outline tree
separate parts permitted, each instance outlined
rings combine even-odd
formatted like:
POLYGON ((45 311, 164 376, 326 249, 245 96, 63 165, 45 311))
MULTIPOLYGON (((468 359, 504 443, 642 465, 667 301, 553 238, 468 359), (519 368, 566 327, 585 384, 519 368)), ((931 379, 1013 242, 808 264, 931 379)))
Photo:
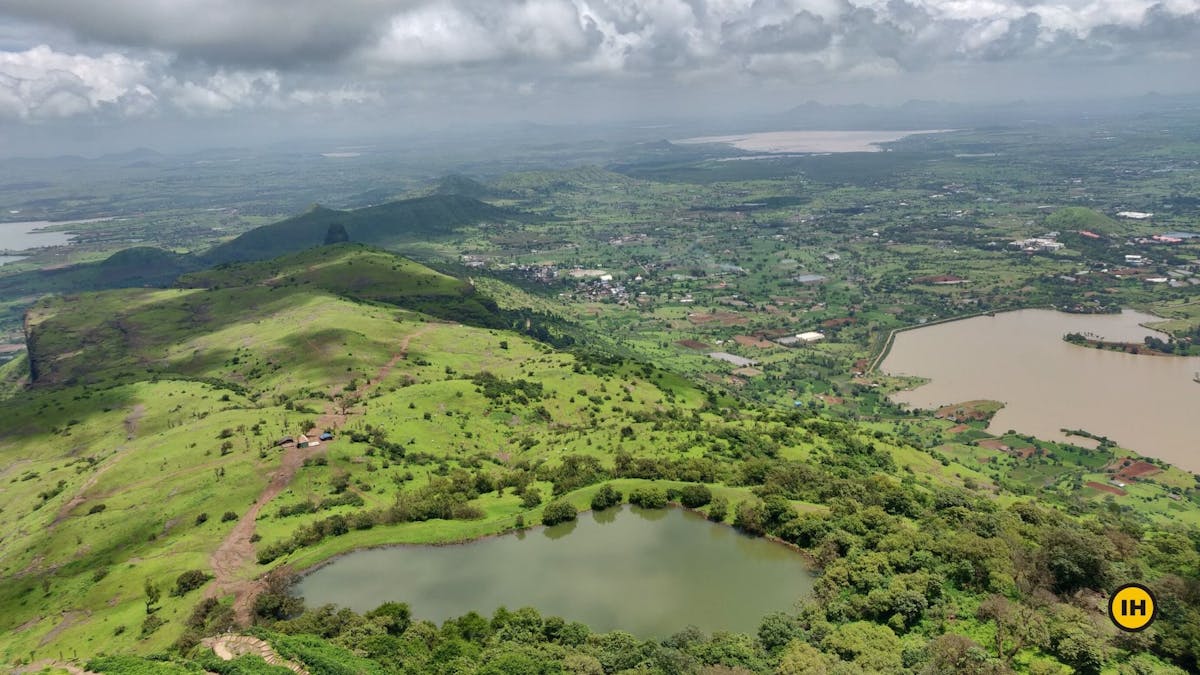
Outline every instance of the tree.
POLYGON ((1015 656, 1026 644, 1044 642, 1046 629, 1041 614, 1028 607, 1013 602, 1001 595, 996 594, 989 597, 982 602, 977 610, 976 617, 985 621, 989 620, 995 622, 995 647, 996 657, 1005 663, 1011 663, 1015 656), (1006 641, 1010 646, 1005 647, 1006 641))
POLYGON ((939 636, 930 642, 928 649, 930 660, 925 672, 929 675, 956 675, 960 674, 979 675, 1004 672, 995 662, 990 661, 985 650, 977 643, 967 636, 951 633, 947 633, 939 636))
POLYGON ((879 673, 897 673, 902 671, 902 652, 900 640, 890 628, 866 621, 858 621, 838 626, 823 640, 823 647, 838 654, 844 660, 852 661, 868 672, 879 673))
POLYGON ((715 522, 724 522, 728 511, 728 501, 725 497, 717 496, 709 503, 708 520, 715 522))
POLYGON ((699 508, 710 503, 713 497, 711 490, 706 485, 697 483, 687 485, 681 490, 680 497, 680 503, 687 508, 699 508))
POLYGON ((621 503, 623 495, 610 484, 605 483, 592 498, 591 503, 591 508, 596 511, 601 511, 621 503))
POLYGON ((213 577, 201 570, 190 570, 182 573, 177 577, 175 586, 170 593, 174 597, 180 597, 191 591, 201 587, 209 580, 213 577))
POLYGON ((146 579, 144 585, 144 589, 147 597, 145 609, 147 614, 153 613, 156 609, 161 596, 161 591, 150 579, 146 579))
POLYGON ((765 518, 765 527, 773 531, 777 528, 793 519, 797 518, 797 514, 787 499, 780 495, 770 495, 764 500, 763 507, 765 518))
POLYGON ((1107 585, 1108 563, 1100 537, 1064 527, 1058 527, 1049 531, 1042 539, 1042 562, 1052 580, 1052 589, 1057 593, 1068 594, 1083 588, 1101 589, 1107 585))
POLYGON ((535 487, 527 487, 522 494, 522 506, 528 509, 534 508, 540 505, 542 501, 542 497, 540 491, 535 487))
POLYGON ((764 534, 766 530, 766 517, 765 510, 762 504, 757 502, 753 503, 746 501, 741 501, 737 506, 735 513, 734 526, 749 534, 758 535, 764 534))
POLYGON ((777 671, 778 675, 825 675, 829 672, 828 666, 831 659, 809 644, 800 640, 793 640, 783 651, 777 671))
POLYGON ((560 500, 549 503, 543 511, 542 518, 543 525, 552 525, 576 519, 577 513, 574 506, 565 500, 560 500))
POLYGON ((266 588, 256 597, 254 605, 254 614, 257 619, 263 619, 269 621, 275 621, 293 618, 303 612, 303 600, 290 594, 290 588, 296 579, 296 575, 287 567, 279 567, 266 574, 266 588))
POLYGON ((346 416, 350 411, 359 401, 357 397, 350 394, 340 393, 334 396, 333 400, 336 411, 341 415, 346 416))
POLYGON ((390 635, 398 636, 404 633, 407 629, 411 622, 411 614, 409 606, 405 603, 399 602, 387 602, 368 612, 365 617, 371 619, 390 635))
POLYGON ((631 491, 629 498, 630 503, 643 508, 652 509, 665 508, 668 502, 667 495, 662 489, 655 487, 639 487, 631 491))
POLYGON ((774 652, 795 640, 803 636, 803 628, 799 617, 781 612, 776 612, 767 615, 761 620, 757 634, 760 642, 767 651, 774 652))

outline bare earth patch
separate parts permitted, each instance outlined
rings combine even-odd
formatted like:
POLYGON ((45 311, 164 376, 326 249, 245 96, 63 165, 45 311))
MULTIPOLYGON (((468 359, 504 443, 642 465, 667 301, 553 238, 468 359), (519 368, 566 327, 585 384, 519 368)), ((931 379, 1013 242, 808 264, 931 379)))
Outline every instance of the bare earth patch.
POLYGON ((1086 486, 1094 489, 1110 493, 1119 496, 1125 496, 1127 493, 1123 490, 1114 486, 1102 484, 1094 481, 1087 481, 1086 486))
MULTIPOLYGON (((284 451, 280 465, 272 475, 267 485, 251 507, 241 517, 233 529, 210 558, 210 566, 214 574, 214 581, 206 589, 206 597, 218 598, 230 594, 234 595, 234 614, 239 625, 247 626, 251 623, 254 600, 265 587, 265 582, 259 578, 249 578, 257 559, 255 547, 251 539, 254 533, 256 520, 263 507, 286 489, 306 460, 324 451, 322 446, 302 448, 291 446, 284 451)), ((360 391, 360 396, 364 397, 385 378, 400 360, 406 358, 411 340, 432 329, 432 324, 420 328, 402 339, 397 352, 360 391)), ((330 428, 337 429, 345 424, 348 415, 336 411, 332 402, 318 421, 318 429, 330 428)), ((332 393, 341 393, 339 388, 332 393)))

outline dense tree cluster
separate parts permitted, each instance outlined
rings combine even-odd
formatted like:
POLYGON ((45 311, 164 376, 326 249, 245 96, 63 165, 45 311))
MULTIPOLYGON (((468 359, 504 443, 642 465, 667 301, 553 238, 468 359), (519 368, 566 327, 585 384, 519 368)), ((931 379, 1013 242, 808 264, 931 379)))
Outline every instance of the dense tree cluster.
POLYGON ((594 635, 585 628, 524 610, 489 620, 473 615, 441 626, 395 618, 392 629, 375 627, 381 618, 325 608, 301 615, 286 589, 260 597, 259 618, 289 638, 295 650, 343 649, 362 656, 380 672, 524 672, 525 656, 539 668, 526 672, 693 672, 705 666, 760 672, 1005 672, 1012 669, 1050 672, 1057 662, 1084 674, 1114 663, 1128 663, 1131 672, 1167 671, 1166 662, 1194 671, 1200 651, 1200 532, 1186 528, 1146 531, 1132 511, 1077 505, 1072 512, 1024 499, 1001 501, 973 486, 953 487, 899 471, 887 446, 900 443, 895 437, 801 411, 720 425, 681 415, 657 416, 648 423, 695 431, 705 455, 635 455, 617 449, 606 460, 574 453, 550 462, 515 461, 500 466, 464 458, 472 469, 439 467, 428 485, 402 490, 391 507, 324 518, 299 528, 290 540, 263 547, 262 561, 352 529, 419 520, 479 517, 477 497, 512 489, 527 509, 542 508, 541 521, 550 525, 575 518, 576 507, 561 497, 595 484, 591 506, 598 511, 621 503, 623 495, 605 480, 628 478, 682 482, 682 486, 642 484, 629 491, 629 503, 657 509, 671 501, 705 511, 714 522, 728 519, 745 534, 774 537, 806 551, 820 571, 812 598, 795 612, 768 616, 756 636, 687 632, 660 642, 639 640, 621 633, 594 635), (1135 637, 1117 635, 1097 608, 1113 583, 1152 580, 1163 612, 1153 630, 1135 637), (729 500, 711 487, 720 484, 748 489, 752 497, 729 500), (553 484, 554 500, 544 506, 537 480, 553 484), (783 449, 804 446, 808 457, 799 461, 783 449))

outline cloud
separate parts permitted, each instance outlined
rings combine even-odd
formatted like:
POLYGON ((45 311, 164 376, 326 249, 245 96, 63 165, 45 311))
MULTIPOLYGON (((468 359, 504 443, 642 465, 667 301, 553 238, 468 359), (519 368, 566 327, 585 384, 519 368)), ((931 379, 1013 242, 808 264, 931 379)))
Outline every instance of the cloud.
POLYGON ((117 110, 130 115, 144 114, 154 101, 154 94, 144 84, 147 75, 148 63, 114 53, 107 53, 97 57, 56 52, 45 44, 20 52, 0 52, 0 115, 19 119, 64 118, 104 109, 117 110))
POLYGON ((591 87, 686 87, 880 80, 945 68, 980 68, 999 63, 1041 64, 1052 69, 1091 64, 1146 64, 1200 61, 1200 0, 338 0, 4 0, 0 5, 0 51, 0 89, 0 116, 29 119, 95 114, 145 115, 169 110, 192 115, 222 114, 242 109, 381 104, 496 95, 508 92, 522 98, 591 87), (20 34, 37 31, 54 47, 13 44, 20 34))
POLYGON ((352 105, 375 100, 378 94, 365 89, 347 86, 325 89, 287 85, 278 72, 269 69, 243 70, 220 69, 200 77, 177 76, 169 73, 170 60, 161 55, 137 58, 110 52, 95 56, 58 52, 45 44, 17 52, 0 51, 0 117, 35 122, 89 115, 120 118, 137 118, 172 111, 193 115, 213 115, 241 109, 352 105))
POLYGON ((363 45, 397 8, 415 3, 378 0, 138 0, 4 0, 0 13, 24 21, 36 21, 73 32, 82 39, 112 45, 159 50, 224 66, 255 67, 275 67, 335 59, 363 45))
POLYGON ((1171 49, 1194 35, 1179 27, 1195 23, 1200 15, 1200 0, 338 0, 106 0, 5 0, 1 15, 73 32, 79 39, 128 48, 155 50, 221 67, 291 69, 321 64, 364 63, 396 67, 527 63, 615 71, 679 70, 731 61, 745 63, 767 54, 809 54, 819 50, 897 59, 906 68, 944 59, 975 60, 1025 57, 1067 41, 1081 43, 1095 36, 1144 51, 1163 37, 1171 49))

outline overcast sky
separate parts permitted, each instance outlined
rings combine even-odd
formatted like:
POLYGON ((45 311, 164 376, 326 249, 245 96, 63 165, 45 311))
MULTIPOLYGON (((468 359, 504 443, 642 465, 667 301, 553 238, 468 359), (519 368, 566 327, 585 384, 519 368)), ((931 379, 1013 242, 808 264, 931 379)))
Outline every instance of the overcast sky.
POLYGON ((602 119, 783 110, 806 101, 896 103, 915 98, 963 101, 1116 96, 1200 91, 1200 0, 0 0, 0 155, 41 142, 48 147, 147 136, 148 144, 174 133, 192 143, 240 141, 249 135, 309 128, 341 133, 481 121, 602 119))

